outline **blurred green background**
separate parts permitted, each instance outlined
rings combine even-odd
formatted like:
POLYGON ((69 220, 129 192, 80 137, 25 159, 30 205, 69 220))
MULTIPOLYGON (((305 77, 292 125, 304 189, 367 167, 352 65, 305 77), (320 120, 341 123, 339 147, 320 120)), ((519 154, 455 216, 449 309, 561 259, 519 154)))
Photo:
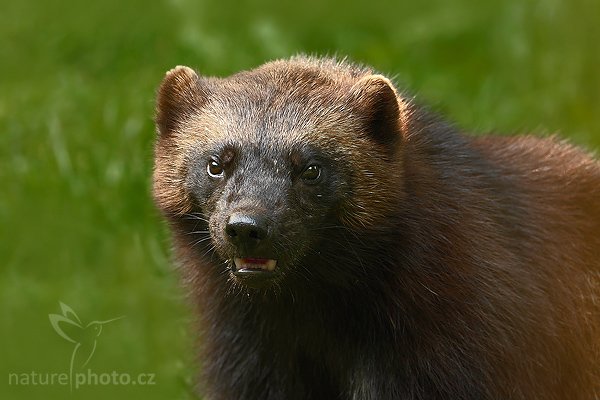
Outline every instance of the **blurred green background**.
POLYGON ((470 131, 559 133, 573 142, 596 150, 600 148, 600 2, 593 0, 541 0, 349 2, 285 1, 256 2, 188 0, 120 1, 2 1, 0 9, 0 351, 0 398, 9 399, 55 398, 118 399, 125 398, 192 399, 191 382, 194 372, 192 317, 171 262, 168 235, 151 203, 150 184, 154 130, 152 119, 155 90, 165 71, 180 63, 194 67, 204 74, 221 76, 252 67, 270 59, 289 56, 299 52, 346 55, 394 77, 426 103, 470 131), (73 345, 53 331, 47 314, 61 314, 60 300, 73 308, 85 326, 89 321, 125 317, 105 325, 87 369, 95 373, 155 373, 155 385, 88 385, 73 391, 62 385, 9 385, 9 373, 67 373, 73 345))

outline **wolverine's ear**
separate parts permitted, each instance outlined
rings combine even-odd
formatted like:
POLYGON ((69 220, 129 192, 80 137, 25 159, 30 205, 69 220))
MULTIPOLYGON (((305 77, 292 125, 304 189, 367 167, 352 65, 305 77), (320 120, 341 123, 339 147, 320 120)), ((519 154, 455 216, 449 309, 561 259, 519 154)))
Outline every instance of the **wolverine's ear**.
POLYGON ((351 89, 351 100, 355 108, 358 112, 366 128, 373 139, 379 143, 386 146, 390 146, 400 139, 400 111, 398 102, 397 93, 393 85, 388 79, 381 75, 370 75, 360 79, 351 89))
POLYGON ((176 125, 202 106, 206 102, 207 94, 207 90, 202 84, 201 80, 194 70, 185 66, 178 66, 166 73, 158 91, 156 106, 156 115, 155 119, 158 130, 162 136, 173 131, 176 125))

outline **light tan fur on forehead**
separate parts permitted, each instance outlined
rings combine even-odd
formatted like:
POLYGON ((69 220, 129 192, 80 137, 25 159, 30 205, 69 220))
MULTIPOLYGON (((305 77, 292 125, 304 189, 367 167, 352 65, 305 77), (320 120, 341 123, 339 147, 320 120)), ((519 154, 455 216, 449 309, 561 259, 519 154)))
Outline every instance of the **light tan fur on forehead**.
POLYGON ((224 79, 212 79, 205 81, 188 67, 178 67, 168 72, 159 91, 157 107, 157 127, 169 133, 158 140, 156 147, 155 182, 155 196, 165 209, 178 214, 190 211, 191 201, 184 185, 189 153, 192 149, 215 141, 232 139, 232 135, 243 140, 252 140, 252 125, 264 124, 280 146, 293 148, 299 143, 310 143, 330 153, 342 153, 352 175, 352 189, 339 213, 341 221, 350 226, 367 227, 386 217, 389 202, 399 198, 400 182, 400 160, 401 152, 397 152, 397 158, 384 160, 379 150, 368 138, 368 134, 359 123, 360 112, 356 105, 381 88, 390 87, 397 97, 401 128, 406 125, 406 101, 398 96, 393 84, 384 76, 373 74, 372 70, 343 61, 297 57, 292 59, 270 62, 248 72, 243 72, 224 79))

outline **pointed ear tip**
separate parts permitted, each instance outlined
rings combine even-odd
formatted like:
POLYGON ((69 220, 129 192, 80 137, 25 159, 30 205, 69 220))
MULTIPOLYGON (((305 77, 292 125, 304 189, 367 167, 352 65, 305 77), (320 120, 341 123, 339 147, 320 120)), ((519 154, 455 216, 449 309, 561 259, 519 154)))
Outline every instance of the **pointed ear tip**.
POLYGON ((196 78, 197 76, 196 72, 191 68, 186 66, 180 65, 177 66, 169 70, 165 73, 165 79, 170 77, 184 75, 191 78, 196 78))
POLYGON ((366 80, 379 81, 384 82, 388 84, 391 84, 391 81, 385 76, 381 74, 371 74, 366 76, 365 76, 361 79, 366 80))
POLYGON ((390 88, 395 94, 397 92, 395 86, 391 80, 383 75, 378 74, 374 74, 367 77, 366 78, 370 85, 376 85, 380 87, 386 87, 390 88))
POLYGON ((158 98, 170 97, 177 93, 181 94, 191 88, 199 79, 199 78, 195 71, 191 68, 186 66, 178 66, 166 72, 158 90, 158 98))
POLYGON ((372 75, 367 75, 359 79, 354 86, 354 91, 364 94, 371 93, 371 94, 380 93, 389 93, 398 96, 398 93, 394 85, 389 78, 379 74, 370 74, 372 75))

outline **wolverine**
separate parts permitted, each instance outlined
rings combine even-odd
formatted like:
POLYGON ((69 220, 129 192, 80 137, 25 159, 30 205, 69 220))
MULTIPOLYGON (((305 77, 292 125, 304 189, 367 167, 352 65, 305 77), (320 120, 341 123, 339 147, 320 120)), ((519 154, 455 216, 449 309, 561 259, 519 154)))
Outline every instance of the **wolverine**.
POLYGON ((176 256, 198 318, 199 364, 198 391, 208 400, 393 399, 413 400, 472 399, 594 400, 600 398, 600 163, 585 151, 554 137, 516 136, 471 136, 433 113, 372 68, 330 58, 299 56, 221 78, 203 76, 183 65, 168 71, 158 91, 155 117, 157 132, 153 181, 155 203, 170 226, 176 256))

